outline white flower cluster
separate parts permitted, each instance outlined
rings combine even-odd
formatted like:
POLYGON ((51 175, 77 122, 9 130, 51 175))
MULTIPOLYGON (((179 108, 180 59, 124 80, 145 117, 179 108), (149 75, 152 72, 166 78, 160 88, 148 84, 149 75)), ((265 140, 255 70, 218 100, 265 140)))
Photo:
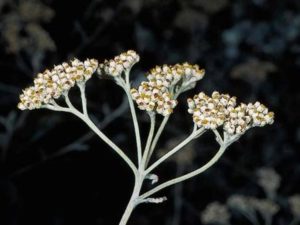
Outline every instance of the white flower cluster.
POLYGON ((242 103, 231 111, 229 117, 225 123, 224 126, 224 131, 231 135, 236 134, 242 134, 249 129, 249 128, 258 126, 260 127, 264 126, 268 124, 272 124, 274 120, 274 114, 273 112, 269 112, 267 108, 262 104, 258 102, 254 104, 250 103, 246 105, 242 103))
POLYGON ((131 69, 132 66, 139 61, 140 57, 139 56, 136 52, 132 50, 128 50, 128 51, 119 55, 115 57, 113 58, 115 59, 105 60, 103 63, 99 64, 98 73, 100 75, 104 74, 107 75, 115 77, 121 76, 122 73, 131 69))
POLYGON ((271 200, 269 199, 257 199, 257 198, 240 195, 233 195, 229 197, 227 201, 227 205, 231 208, 241 212, 242 214, 247 215, 251 217, 251 215, 254 215, 255 211, 255 210, 260 213, 263 217, 271 217, 276 214, 279 210, 280 206, 271 200))
POLYGON ((236 98, 230 96, 226 94, 221 94, 216 91, 212 93, 212 97, 208 96, 202 92, 192 98, 194 99, 188 98, 188 108, 189 106, 188 112, 193 115, 193 120, 198 127, 203 127, 207 129, 215 129, 219 126, 223 125, 231 110, 233 110, 236 104, 236 98))
POLYGON ((171 66, 165 65, 161 66, 157 66, 151 70, 147 75, 147 81, 142 82, 137 89, 133 88, 131 91, 132 97, 136 102, 140 110, 153 111, 164 116, 170 115, 177 104, 176 96, 180 93, 175 93, 180 90, 181 92, 188 89, 193 84, 198 80, 202 79, 204 75, 204 70, 200 70, 198 65, 191 65, 187 63, 182 64, 178 64, 171 66))
POLYGON ((263 189, 267 194, 271 194, 271 195, 275 194, 275 193, 279 187, 280 186, 281 178, 276 172, 274 169, 265 167, 263 168, 261 168, 257 171, 258 183, 263 189))
POLYGON ((46 70, 42 73, 39 73, 34 80, 34 85, 26 88, 20 96, 20 101, 17 107, 22 110, 28 109, 31 110, 40 108, 43 104, 48 104, 54 99, 59 98, 62 94, 67 92, 72 87, 76 84, 87 81, 92 75, 98 67, 98 61, 94 59, 88 59, 82 62, 77 59, 75 59, 68 63, 65 62, 61 64, 56 66, 51 70, 46 70))
POLYGON ((199 65, 193 65, 186 63, 181 64, 177 64, 170 66, 169 65, 157 66, 151 70, 147 75, 147 79, 149 80, 150 85, 155 86, 161 86, 167 88, 174 95, 181 87, 181 91, 185 91, 195 86, 194 85, 198 80, 202 79, 205 73, 204 69, 199 69, 199 65))
POLYGON ((280 208, 279 205, 272 201, 268 199, 263 199, 251 198, 251 204, 255 210, 256 210, 262 215, 265 217, 270 217, 274 215, 278 212, 280 208))
POLYGON ((288 200, 291 210, 292 213, 295 218, 300 218, 300 195, 298 194, 296 195, 290 196, 288 200))
POLYGON ((203 224, 220 224, 218 225, 225 224, 229 224, 230 216, 230 214, 228 208, 227 209, 226 205, 223 205, 217 202, 213 202, 209 204, 202 213, 201 216, 201 220, 203 224))
POLYGON ((166 88, 161 87, 157 86, 153 86, 148 82, 142 82, 138 89, 133 89, 132 88, 131 93, 133 100, 135 100, 137 104, 139 109, 149 111, 147 112, 155 111, 155 112, 164 116, 170 115, 177 104, 177 100, 174 99, 172 95, 168 92, 166 88))
POLYGON ((213 92, 212 97, 209 97, 202 92, 197 95, 195 95, 193 99, 189 98, 188 101, 188 112, 193 115, 193 119, 195 123, 198 127, 203 127, 207 129, 215 129, 220 126, 224 125, 223 128, 226 133, 230 135, 239 134, 243 134, 247 130, 252 127, 259 126, 261 127, 273 123, 274 113, 269 111, 264 105, 258 102, 254 104, 250 103, 247 105, 242 103, 236 107, 236 97, 231 97, 226 94, 221 94, 218 92, 213 92))
POLYGON ((227 205, 231 208, 245 213, 249 213, 253 212, 253 208, 251 204, 252 198, 250 197, 245 196, 236 194, 231 196, 227 199, 227 205))

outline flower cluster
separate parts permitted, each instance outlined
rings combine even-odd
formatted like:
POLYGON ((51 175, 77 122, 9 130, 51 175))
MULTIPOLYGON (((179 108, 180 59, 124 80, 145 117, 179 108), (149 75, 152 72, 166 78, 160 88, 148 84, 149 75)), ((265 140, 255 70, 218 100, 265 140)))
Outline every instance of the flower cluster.
POLYGON ((2 15, 0 23, 1 29, 1 35, 3 39, 6 43, 5 48, 8 52, 13 54, 17 54, 24 51, 30 55, 36 53, 43 54, 48 51, 55 51, 56 48, 55 43, 48 32, 43 28, 43 23, 49 23, 53 18, 56 12, 48 6, 42 3, 44 1, 28 0, 23 0, 21 1, 0 1, 0 8, 5 10, 7 12, 2 15))
POLYGON ((224 131, 231 135, 236 134, 242 134, 247 130, 252 127, 256 127, 257 126, 261 127, 266 125, 268 124, 272 124, 274 119, 274 114, 273 112, 269 112, 267 108, 262 104, 258 102, 254 104, 250 103, 246 105, 242 103, 231 111, 229 116, 227 120, 224 125, 224 131))
POLYGON ((203 127, 207 129, 215 129, 219 126, 223 125, 226 119, 230 113, 234 108, 236 104, 236 98, 230 96, 226 94, 221 94, 217 91, 213 92, 211 98, 202 92, 192 98, 194 99, 188 98, 188 108, 189 106, 188 112, 193 114, 193 119, 195 123, 198 127, 203 127))
POLYGON ((190 89, 197 81, 203 78, 204 74, 204 70, 200 69, 198 65, 191 65, 187 63, 178 64, 171 66, 165 65, 161 66, 157 66, 151 70, 147 75, 147 81, 142 82, 140 86, 136 90, 134 87, 131 91, 132 97, 136 102, 140 110, 153 111, 164 116, 170 115, 177 104, 176 98, 180 92, 190 89))
POLYGON ((261 168, 257 171, 258 183, 263 189, 267 195, 271 195, 271 196, 275 194, 280 185, 281 179, 281 177, 277 174, 275 170, 271 168, 263 167, 265 168, 261 168))
POLYGON ((256 216, 255 210, 256 211, 262 215, 267 220, 272 217, 280 210, 280 206, 275 202, 269 199, 260 199, 252 197, 240 195, 232 195, 232 196, 228 198, 227 203, 228 206, 233 209, 241 213, 249 218, 255 218, 256 216))
POLYGON ((236 194, 231 196, 227 199, 227 204, 230 208, 235 209, 244 213, 251 213, 253 210, 253 208, 251 204, 252 198, 250 197, 245 196, 236 194))
POLYGON ((299 195, 294 195, 290 197, 289 198, 288 200, 291 210, 292 213, 295 218, 300 218, 300 195, 298 194, 299 195))
POLYGON ((179 90, 183 91, 192 88, 195 83, 199 80, 203 78, 205 72, 204 69, 199 69, 199 65, 193 65, 186 63, 181 64, 177 64, 170 66, 169 65, 157 66, 151 70, 147 75, 147 79, 149 80, 150 85, 168 88, 168 90, 174 94, 179 90))
POLYGON ((262 215, 265 217, 271 217, 276 214, 279 210, 280 209, 279 205, 272 201, 268 199, 263 199, 251 198, 251 204, 253 207, 255 209, 262 215))
POLYGON ((99 64, 98 72, 101 76, 103 74, 115 77, 121 76, 122 73, 127 70, 128 72, 134 64, 138 62, 140 58, 138 54, 134 51, 132 50, 128 50, 128 51, 119 55, 115 57, 113 58, 115 59, 105 60, 103 63, 99 64))
POLYGON ((174 108, 177 104, 177 100, 173 98, 173 96, 164 88, 157 86, 153 86, 148 82, 142 82, 138 89, 132 89, 131 92, 132 97, 136 102, 137 104, 139 109, 148 111, 149 112, 154 111, 161 115, 166 116, 172 113, 174 108))
POLYGON ((227 209, 226 205, 221 204, 218 202, 213 202, 209 204, 202 213, 201 216, 201 220, 203 224, 217 224, 221 225, 224 224, 229 224, 230 216, 230 214, 228 208, 227 209))
POLYGON ((40 108, 44 104, 49 104, 53 99, 57 99, 64 93, 68 92, 70 88, 77 84, 84 82, 90 78, 97 68, 98 64, 97 60, 93 59, 88 59, 82 62, 77 59, 75 59, 69 63, 65 63, 65 62, 60 65, 55 66, 52 70, 47 70, 42 73, 39 73, 34 80, 34 85, 26 88, 20 96, 20 102, 17 107, 22 110, 28 109, 30 110, 40 108))
POLYGON ((212 96, 210 97, 201 92, 192 99, 188 99, 188 112, 193 115, 193 119, 195 123, 198 127, 203 127, 206 129, 215 129, 218 127, 223 125, 224 130, 228 135, 243 134, 247 130, 252 127, 259 126, 264 126, 267 124, 272 124, 273 122, 274 113, 269 111, 264 105, 258 102, 254 104, 250 103, 247 105, 242 103, 236 107, 236 98, 230 96, 226 94, 221 94, 217 92, 213 92, 212 96))

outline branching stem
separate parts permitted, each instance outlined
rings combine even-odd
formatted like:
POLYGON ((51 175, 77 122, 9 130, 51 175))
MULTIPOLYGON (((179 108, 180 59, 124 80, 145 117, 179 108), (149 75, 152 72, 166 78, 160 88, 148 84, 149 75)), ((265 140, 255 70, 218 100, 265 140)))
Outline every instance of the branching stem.
POLYGON ((147 140, 145 149, 143 155, 142 162, 141 166, 142 165, 145 170, 147 160, 149 157, 149 152, 150 148, 153 138, 155 127, 155 121, 156 115, 154 113, 150 113, 152 114, 149 114, 150 120, 150 128, 147 140))
POLYGON ((197 130, 192 132, 190 136, 188 137, 183 141, 167 153, 150 166, 147 170, 146 168, 145 174, 148 174, 159 165, 171 156, 177 152, 181 149, 197 136, 201 135, 206 130, 203 128, 197 130))
POLYGON ((205 171, 217 162, 221 156, 222 156, 226 149, 226 145, 222 145, 218 151, 212 159, 203 166, 198 169, 194 171, 179 177, 173 179, 168 181, 161 184, 149 191, 141 195, 140 198, 143 199, 147 198, 152 195, 161 190, 167 187, 186 180, 191 178, 195 176, 200 174, 205 171))
POLYGON ((159 127, 155 136, 151 145, 150 151, 148 156, 147 159, 145 166, 147 166, 155 149, 155 148, 160 137, 169 119, 169 116, 165 116, 159 127))
POLYGON ((142 159, 142 152, 141 139, 139 126, 138 122, 135 108, 132 97, 131 98, 130 87, 129 75, 130 71, 126 69, 125 74, 125 84, 122 86, 127 96, 131 113, 134 127, 135 134, 137 147, 138 163, 140 166, 142 159))
POLYGON ((66 103, 68 107, 62 107, 56 104, 54 105, 47 105, 43 108, 47 108, 51 110, 57 111, 68 112, 74 114, 87 124, 90 129, 92 130, 107 144, 124 160, 131 169, 136 177, 137 175, 137 169, 133 162, 129 159, 127 155, 113 142, 100 130, 98 128, 92 121, 86 113, 86 115, 77 110, 73 105, 70 100, 67 94, 65 96, 66 103))
POLYGON ((82 106, 83 114, 86 116, 88 116, 87 106, 87 102, 85 92, 85 83, 79 83, 78 86, 80 90, 81 96, 82 106))

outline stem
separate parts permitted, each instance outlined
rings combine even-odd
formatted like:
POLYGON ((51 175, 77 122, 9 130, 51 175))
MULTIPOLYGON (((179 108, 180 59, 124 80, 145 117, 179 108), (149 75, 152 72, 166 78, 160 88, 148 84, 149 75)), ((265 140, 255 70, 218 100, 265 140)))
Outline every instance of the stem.
POLYGON ((82 105, 83 114, 87 116, 88 115, 87 108, 87 104, 85 92, 85 83, 79 83, 78 86, 80 90, 81 95, 82 105))
POLYGON ((122 87, 124 90, 127 96, 129 104, 133 122, 135 132, 137 148, 138 160, 138 162, 139 166, 142 160, 142 152, 141 141, 139 125, 137 119, 136 111, 135 108, 132 97, 131 98, 130 90, 129 75, 130 71, 128 70, 125 71, 126 83, 122 87))
POLYGON ((200 134, 202 134, 204 132, 204 128, 202 128, 196 131, 193 131, 189 137, 188 137, 178 145, 171 150, 159 159, 153 164, 145 171, 145 174, 148 174, 154 169, 168 158, 174 154, 186 145, 197 136, 200 134))
MULTIPOLYGON (((158 141, 168 121, 170 117, 169 115, 167 116, 165 116, 153 140, 150 151, 149 156, 148 155, 147 160, 145 166, 145 168, 148 164, 154 151, 158 141)), ((176 100, 181 93, 181 87, 180 89, 175 95, 174 97, 176 100)))
POLYGON ((77 116, 85 122, 99 137, 115 151, 128 165, 132 170, 135 175, 137 172, 137 168, 124 152, 113 142, 102 132, 98 129, 98 127, 93 123, 89 117, 83 114, 82 114, 77 111, 71 110, 71 112, 77 116))
POLYGON ((273 220, 272 216, 268 215, 269 216, 265 216, 265 225, 272 225, 272 220, 273 220))
POLYGON ((131 198, 122 217, 120 222, 119 225, 126 225, 129 219, 130 215, 131 215, 133 210, 135 206, 134 203, 133 198, 131 198))
POLYGON ((257 219, 257 217, 255 211, 251 210, 251 212, 244 212, 241 214, 247 218, 245 219, 247 219, 254 225, 260 225, 260 224, 257 219))
POLYGON ((216 137, 216 140, 221 146, 223 142, 223 140, 219 132, 217 131, 219 130, 213 129, 213 131, 216 137))
POLYGON ((170 116, 166 116, 161 123, 161 124, 154 138, 150 149, 149 156, 148 155, 147 160, 145 166, 147 166, 149 162, 154 151, 158 141, 164 129, 166 124, 168 121, 170 116))
POLYGON ((154 131, 155 127, 155 114, 149 114, 150 118, 150 128, 147 140, 145 149, 143 155, 142 164, 140 165, 144 168, 143 169, 146 167, 146 163, 148 158, 150 148, 152 140, 153 140, 154 131))
POLYGON ((78 117, 87 124, 90 129, 92 130, 107 144, 125 161, 131 169, 136 176, 137 174, 137 169, 133 162, 129 159, 127 155, 113 142, 101 131, 98 128, 91 120, 88 116, 89 115, 85 115, 77 110, 72 104, 69 99, 67 94, 66 93, 65 98, 66 102, 69 108, 62 107, 56 104, 54 105, 47 105, 43 107, 46 108, 56 111, 60 111, 72 113, 78 117))
MULTIPOLYGON (((180 183, 179 184, 175 186, 174 191, 174 215, 172 219, 171 225, 179 225, 181 220, 181 214, 183 202, 183 198, 182 194, 183 190, 183 185, 184 184, 180 183)), ((178 164, 176 170, 176 176, 179 176, 184 171, 184 167, 182 164, 178 164)))
POLYGON ((186 180, 191 178, 195 176, 200 174, 205 171, 217 162, 220 157, 222 156, 225 151, 227 146, 226 145, 222 145, 219 149, 218 151, 212 159, 203 166, 198 169, 194 171, 184 175, 165 182, 149 191, 140 196, 141 200, 142 199, 146 198, 163 189, 167 187, 186 180))
POLYGON ((143 176, 139 174, 139 175, 136 176, 135 184, 134 187, 133 192, 126 208, 120 221, 119 225, 126 225, 132 212, 134 209, 138 204, 138 200, 142 185, 143 184, 144 176, 143 176))

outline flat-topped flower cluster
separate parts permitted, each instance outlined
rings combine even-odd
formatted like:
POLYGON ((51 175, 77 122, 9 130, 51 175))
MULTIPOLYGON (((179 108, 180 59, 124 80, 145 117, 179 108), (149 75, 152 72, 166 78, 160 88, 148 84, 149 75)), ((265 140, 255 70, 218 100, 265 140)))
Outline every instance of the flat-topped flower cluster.
POLYGON ((139 109, 148 111, 149 112, 155 112, 164 116, 170 115, 177 104, 177 100, 176 99, 175 100, 173 95, 168 92, 167 89, 152 85, 151 86, 149 82, 142 82, 138 89, 133 88, 131 91, 132 97, 136 102, 138 106, 139 109))
POLYGON ((67 92, 77 83, 84 82, 88 80, 96 70, 98 66, 98 61, 94 59, 88 59, 83 62, 77 59, 75 59, 68 63, 65 62, 61 64, 56 66, 51 70, 46 70, 42 73, 39 73, 34 80, 34 85, 26 88, 20 96, 20 101, 17 107, 22 110, 28 109, 31 110, 40 108, 44 105, 48 104, 54 99, 59 98, 62 94, 67 92))
POLYGON ((139 109, 148 111, 149 112, 153 111, 164 116, 170 115, 173 111, 177 104, 177 98, 179 94, 193 87, 196 82, 204 77, 204 69, 199 69, 199 65, 192 65, 187 63, 183 63, 170 66, 169 65, 157 66, 151 70, 147 75, 147 81, 142 82, 140 86, 136 90, 135 88, 131 89, 131 93, 133 98, 136 102, 139 108, 139 109))
POLYGON ((98 72, 99 74, 103 74, 115 77, 121 76, 123 72, 128 71, 130 70, 132 66, 140 60, 139 56, 136 52, 132 50, 128 50, 128 51, 121 54, 115 57, 113 58, 115 59, 105 60, 103 63, 99 64, 98 72))
POLYGON ((215 129, 218 127, 223 125, 223 128, 226 133, 230 135, 239 134, 243 134, 247 130, 252 127, 258 126, 260 127, 264 126, 268 124, 272 124, 274 120, 274 113, 269 111, 264 105, 258 102, 254 104, 250 103, 246 105, 247 104, 242 103, 236 107, 236 97, 231 97, 227 94, 221 94, 217 91, 213 92, 211 98, 202 92, 192 98, 188 98, 188 105, 189 107, 188 112, 193 115, 193 120, 198 127, 203 127, 206 129, 215 129))
MULTIPOLYGON (((130 50, 109 60, 106 60, 98 66, 98 61, 94 59, 88 59, 83 62, 75 59, 70 62, 55 66, 52 70, 48 70, 38 74, 34 81, 34 85, 24 90, 20 97, 20 102, 18 106, 21 110, 28 109, 35 109, 40 108, 45 105, 58 98, 76 84, 87 81, 92 75, 97 70, 100 75, 107 75, 119 80, 122 74, 130 71, 133 65, 139 61, 140 57, 135 51, 130 50)), ((260 126, 273 123, 274 112, 269 112, 264 105, 258 102, 246 104, 242 103, 236 107, 236 97, 232 97, 227 94, 221 94, 215 90, 210 97, 201 92, 193 97, 188 99, 188 112, 193 115, 193 121, 199 127, 203 127, 206 129, 215 129, 220 126, 223 126, 224 131, 230 135, 243 133, 251 127, 260 126)), ((150 70, 146 75, 147 80, 142 82, 137 88, 131 88, 130 92, 132 98, 136 103, 139 109, 167 116, 172 113, 177 104, 177 98, 181 93, 194 87, 197 81, 203 78, 205 73, 204 69, 200 69, 198 65, 192 65, 188 63, 181 64, 157 66, 150 70)))
POLYGON ((204 69, 200 69, 198 65, 192 65, 188 63, 184 63, 182 64, 156 66, 155 68, 151 69, 147 76, 148 81, 151 86, 155 86, 167 89, 171 94, 178 95, 178 92, 182 92, 187 90, 193 88, 195 83, 204 77, 205 71, 204 69))

